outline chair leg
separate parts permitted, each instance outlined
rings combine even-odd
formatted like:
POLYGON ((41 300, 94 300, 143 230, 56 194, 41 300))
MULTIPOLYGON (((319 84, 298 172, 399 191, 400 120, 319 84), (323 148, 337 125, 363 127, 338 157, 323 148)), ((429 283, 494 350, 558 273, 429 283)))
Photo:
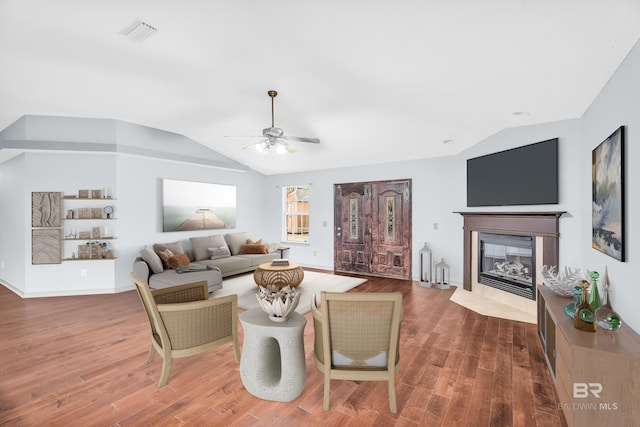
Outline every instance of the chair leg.
POLYGON ((240 353, 238 341, 237 336, 235 336, 234 339, 233 343, 235 355, 236 362, 240 363, 240 353))
POLYGON ((154 347, 153 344, 151 344, 146 363, 151 363, 154 357, 156 352, 154 347))
POLYGON ((396 393, 395 390, 395 382, 393 378, 391 378, 388 382, 389 396, 390 412, 394 414, 397 413, 396 393))
POLYGON ((324 384, 324 392, 323 407, 324 411, 329 410, 330 394, 330 377, 328 373, 325 373, 324 384))
POLYGON ((163 358, 163 362, 161 374, 158 385, 158 388, 163 387, 167 383, 169 376, 172 364, 172 357, 169 355, 167 355, 163 358))

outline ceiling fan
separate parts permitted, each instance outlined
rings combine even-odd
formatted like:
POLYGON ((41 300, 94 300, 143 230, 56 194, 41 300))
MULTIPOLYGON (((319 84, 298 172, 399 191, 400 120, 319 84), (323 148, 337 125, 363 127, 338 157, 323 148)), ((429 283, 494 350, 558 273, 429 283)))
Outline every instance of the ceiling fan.
POLYGON ((321 141, 317 138, 289 136, 285 136, 283 129, 275 127, 274 122, 274 99, 278 93, 274 90, 270 90, 266 93, 271 97, 271 108, 272 116, 271 127, 265 128, 263 129, 262 134, 263 139, 255 143, 246 146, 242 149, 255 149, 260 152, 268 152, 272 149, 278 153, 295 152, 296 148, 288 144, 288 141, 294 141, 318 144, 321 141))

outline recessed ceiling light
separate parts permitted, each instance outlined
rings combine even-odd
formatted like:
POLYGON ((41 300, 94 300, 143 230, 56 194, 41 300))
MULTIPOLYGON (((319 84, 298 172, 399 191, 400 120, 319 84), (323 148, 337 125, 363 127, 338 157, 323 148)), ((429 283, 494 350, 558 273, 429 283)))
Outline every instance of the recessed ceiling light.
POLYGON ((126 37, 131 40, 140 42, 146 39, 157 32, 157 28, 154 27, 147 23, 143 22, 138 19, 129 26, 123 30, 122 34, 126 37))
POLYGON ((511 115, 518 116, 529 116, 530 114, 530 113, 523 111, 516 111, 511 113, 513 114, 511 115))
POLYGON ((453 139, 446 139, 441 142, 444 144, 451 144, 455 142, 455 140, 453 139))

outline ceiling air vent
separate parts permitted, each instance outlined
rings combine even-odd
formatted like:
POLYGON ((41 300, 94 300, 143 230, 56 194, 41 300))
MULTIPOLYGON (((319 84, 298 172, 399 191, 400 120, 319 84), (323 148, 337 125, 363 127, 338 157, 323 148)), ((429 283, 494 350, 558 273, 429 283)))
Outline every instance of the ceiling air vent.
POLYGON ((126 28, 122 33, 126 37, 130 40, 140 42, 146 39, 150 36, 158 31, 156 28, 142 21, 137 20, 126 28))

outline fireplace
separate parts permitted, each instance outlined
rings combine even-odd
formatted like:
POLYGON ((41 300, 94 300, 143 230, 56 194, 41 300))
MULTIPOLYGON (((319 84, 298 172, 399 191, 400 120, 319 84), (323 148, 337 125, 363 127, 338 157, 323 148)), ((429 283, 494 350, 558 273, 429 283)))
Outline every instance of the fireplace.
POLYGON ((537 285, 541 283, 540 275, 535 274, 542 265, 559 265, 559 219, 566 212, 556 211, 554 212, 458 212, 464 217, 463 238, 464 255, 463 262, 463 285, 465 290, 489 303, 494 307, 507 306, 511 309, 516 309, 535 319, 537 310, 535 298, 537 285), (489 256, 487 261, 482 261, 480 247, 484 238, 485 251, 489 256))
POLYGON ((530 299, 535 301, 535 285, 536 261, 535 238, 531 236, 509 235, 480 232, 478 236, 478 283, 530 299))

